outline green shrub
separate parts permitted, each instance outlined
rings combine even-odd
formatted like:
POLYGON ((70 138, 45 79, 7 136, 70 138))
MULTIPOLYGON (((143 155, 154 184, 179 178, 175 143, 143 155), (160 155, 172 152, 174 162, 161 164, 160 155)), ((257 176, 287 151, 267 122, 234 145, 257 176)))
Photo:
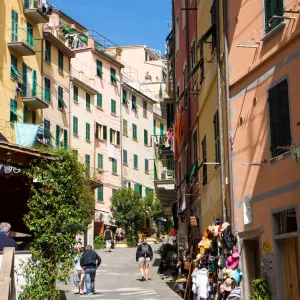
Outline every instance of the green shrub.
POLYGON ((106 247, 106 243, 103 236, 96 236, 94 239, 94 247, 95 251, 97 249, 102 249, 106 247))
POLYGON ((250 296, 252 300, 270 300, 270 294, 267 281, 263 278, 258 278, 260 279, 254 279, 252 282, 250 296))

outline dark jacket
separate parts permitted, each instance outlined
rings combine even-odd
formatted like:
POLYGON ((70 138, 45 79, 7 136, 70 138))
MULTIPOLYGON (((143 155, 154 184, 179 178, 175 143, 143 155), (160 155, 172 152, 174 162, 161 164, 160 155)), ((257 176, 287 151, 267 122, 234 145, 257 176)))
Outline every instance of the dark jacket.
POLYGON ((90 268, 98 268, 101 263, 101 259, 100 257, 95 251, 91 250, 86 250, 88 251, 84 252, 80 259, 80 265, 81 267, 90 268))
POLYGON ((6 247, 14 247, 16 251, 17 249, 18 251, 18 247, 16 241, 10 237, 5 234, 2 234, 1 232, 0 237, 0 251, 3 251, 3 248, 6 247))
POLYGON ((143 257, 142 252, 142 247, 143 245, 147 245, 148 247, 149 254, 148 257, 150 257, 151 261, 153 258, 153 254, 152 247, 148 244, 147 243, 145 244, 140 244, 137 249, 136 254, 136 260, 137 262, 139 258, 142 257, 143 257))

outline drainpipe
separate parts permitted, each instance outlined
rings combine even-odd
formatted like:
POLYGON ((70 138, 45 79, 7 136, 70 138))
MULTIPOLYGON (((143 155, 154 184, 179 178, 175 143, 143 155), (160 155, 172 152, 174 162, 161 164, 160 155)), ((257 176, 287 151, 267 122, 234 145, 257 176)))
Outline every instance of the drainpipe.
POLYGON ((226 204, 226 193, 225 170, 225 161, 224 144, 224 140, 223 129, 224 131, 223 122, 222 93, 222 84, 221 79, 222 81, 221 70, 221 57, 220 49, 221 43, 220 38, 221 40, 220 29, 220 2, 223 0, 216 0, 217 5, 216 12, 216 35, 217 67, 217 88, 218 110, 219 121, 220 143, 220 158, 221 190, 222 212, 223 218, 223 222, 226 222, 227 217, 226 204))
POLYGON ((233 180, 233 176, 232 153, 231 134, 230 111, 230 105, 229 82, 228 59, 228 51, 227 28, 227 0, 221 0, 223 1, 222 5, 223 9, 223 25, 224 47, 224 58, 225 66, 224 70, 225 86, 225 90, 227 110, 226 116, 227 120, 227 125, 228 137, 227 135, 228 143, 228 157, 229 179, 229 189, 231 208, 231 227, 233 232, 235 231, 234 212, 234 208, 233 201, 234 203, 233 180))

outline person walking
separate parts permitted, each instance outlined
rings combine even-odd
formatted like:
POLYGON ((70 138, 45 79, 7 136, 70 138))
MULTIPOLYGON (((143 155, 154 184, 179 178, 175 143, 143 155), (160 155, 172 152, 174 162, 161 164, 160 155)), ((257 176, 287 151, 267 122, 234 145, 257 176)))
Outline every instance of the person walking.
POLYGON ((149 277, 149 264, 152 260, 153 258, 153 254, 152 247, 147 243, 145 238, 144 237, 141 241, 141 243, 138 247, 136 253, 136 260, 139 264, 139 268, 141 273, 142 278, 141 281, 148 281, 149 277))
POLYGON ((106 243, 106 251, 111 252, 112 241, 113 237, 112 230, 111 232, 110 226, 107 226, 105 232, 104 231, 104 236, 106 243))
POLYGON ((95 283, 96 269, 100 266, 101 262, 101 258, 100 257, 96 252, 92 250, 92 246, 88 245, 86 248, 86 252, 84 252, 80 259, 80 265, 84 271, 87 296, 90 296, 94 294, 95 290, 95 283))
POLYGON ((9 223, 3 222, 1 223, 0 224, 0 251, 4 251, 2 250, 6 247, 14 247, 16 251, 18 248, 16 241, 10 237, 9 236, 11 226, 9 223))
POLYGON ((82 256, 85 249, 83 247, 81 248, 77 248, 78 253, 75 258, 74 261, 75 266, 74 275, 74 283, 79 290, 79 294, 82 295, 84 294, 84 281, 85 277, 84 275, 84 271, 81 266, 80 263, 81 256, 82 256))

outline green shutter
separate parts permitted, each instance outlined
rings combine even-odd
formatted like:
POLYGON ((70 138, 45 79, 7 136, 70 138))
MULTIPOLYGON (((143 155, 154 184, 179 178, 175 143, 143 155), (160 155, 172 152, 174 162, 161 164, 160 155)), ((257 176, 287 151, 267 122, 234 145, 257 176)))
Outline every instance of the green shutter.
POLYGON ((102 71, 102 62, 98 60, 96 62, 97 66, 96 70, 97 74, 97 76, 101 78, 102 79, 103 72, 102 71))
POLYGON ((85 155, 85 160, 86 174, 87 177, 90 177, 90 155, 85 154, 87 155, 85 155))
POLYGON ((110 129, 110 143, 114 142, 113 141, 113 131, 114 130, 110 129))
POLYGON ((33 26, 29 23, 27 21, 27 44, 31 47, 33 47, 34 40, 33 39, 33 26))
POLYGON ((136 98, 136 96, 134 95, 132 95, 132 109, 135 110, 137 109, 136 98))
POLYGON ((125 119, 123 119, 123 135, 128 136, 128 121, 125 119))
POLYGON ((134 169, 138 169, 138 155, 134 154, 134 169))
POLYGON ((148 145, 148 131, 146 130, 144 130, 144 144, 147 145, 148 145))
POLYGON ((107 140, 107 126, 102 125, 104 126, 102 126, 103 134, 103 140, 107 140))
POLYGON ((142 185, 139 185, 139 192, 141 198, 142 196, 142 185))
POLYGON ((116 133, 116 144, 119 145, 120 145, 120 133, 118 130, 116 133))
POLYGON ((51 83, 50 79, 45 77, 44 80, 44 100, 49 103, 50 103, 51 99, 51 83))
POLYGON ((63 89, 62 87, 58 87, 58 107, 61 109, 67 108, 67 107, 63 99, 63 89))
POLYGON ((139 185, 140 184, 136 183, 134 185, 134 191, 138 192, 139 194, 139 185))
POLYGON ((123 164, 126 164, 127 166, 128 162, 127 155, 127 150, 123 149, 123 164))
POLYGON ((47 144, 50 145, 51 145, 52 139, 51 130, 50 132, 51 125, 49 120, 45 119, 44 120, 44 136, 47 141, 47 144))
POLYGON ((104 169, 103 160, 103 154, 99 153, 98 154, 98 169, 104 170, 102 169, 104 169))
POLYGON ((37 77, 36 70, 32 70, 32 96, 36 97, 35 96, 37 95, 37 77))
POLYGON ((73 98, 74 102, 78 103, 78 87, 74 85, 73 88, 73 98))
POLYGON ((145 158, 145 172, 148 173, 149 171, 149 160, 145 158))
POLYGON ((89 111, 90 109, 90 94, 86 93, 86 107, 89 111))
POLYGON ((156 135, 156 120, 153 120, 153 134, 156 135))
POLYGON ((162 123, 160 123, 160 135, 163 136, 164 134, 164 124, 162 123))
POLYGON ((51 44, 50 42, 46 40, 45 43, 45 61, 49 63, 51 63, 51 44))
POLYGON ((132 128, 133 134, 132 132, 133 136, 132 135, 133 139, 137 140, 137 125, 136 124, 132 124, 132 128))
POLYGON ((18 40, 18 15, 13 9, 12 11, 12 17, 11 15, 12 20, 11 37, 11 42, 17 42, 18 40))
POLYGON ((102 95, 103 94, 99 93, 97 95, 97 106, 98 108, 102 108, 102 95))
POLYGON ((101 203, 104 199, 103 186, 102 186, 98 188, 97 191, 97 201, 101 201, 101 203))
POLYGON ((18 70, 18 61, 16 57, 12 55, 11 56, 11 62, 10 75, 13 80, 16 80, 21 77, 21 76, 18 70))
POLYGON ((63 53, 59 50, 58 51, 58 71, 62 73, 63 73, 64 63, 63 59, 64 57, 63 53))
POLYGON ((56 125, 56 140, 55 138, 56 144, 57 149, 59 146, 60 131, 60 129, 59 125, 56 125))
POLYGON ((116 113, 116 101, 112 99, 111 100, 111 113, 115 115, 116 113))
POLYGON ((27 96, 27 66, 24 62, 23 64, 22 69, 22 78, 23 82, 22 87, 22 96, 25 97, 27 96))
POLYGON ((64 130, 64 149, 67 150, 68 148, 68 130, 64 130))
POLYGON ((117 160, 113 158, 112 161, 112 172, 113 174, 117 174, 117 160))
POLYGON ((73 117, 73 134, 78 135, 78 118, 74 116, 73 117))
POLYGON ((26 123, 28 122, 28 109, 26 105, 24 105, 23 110, 23 122, 26 123))
POLYGON ((86 123, 86 140, 89 141, 90 141, 90 124, 88 123, 86 123))

